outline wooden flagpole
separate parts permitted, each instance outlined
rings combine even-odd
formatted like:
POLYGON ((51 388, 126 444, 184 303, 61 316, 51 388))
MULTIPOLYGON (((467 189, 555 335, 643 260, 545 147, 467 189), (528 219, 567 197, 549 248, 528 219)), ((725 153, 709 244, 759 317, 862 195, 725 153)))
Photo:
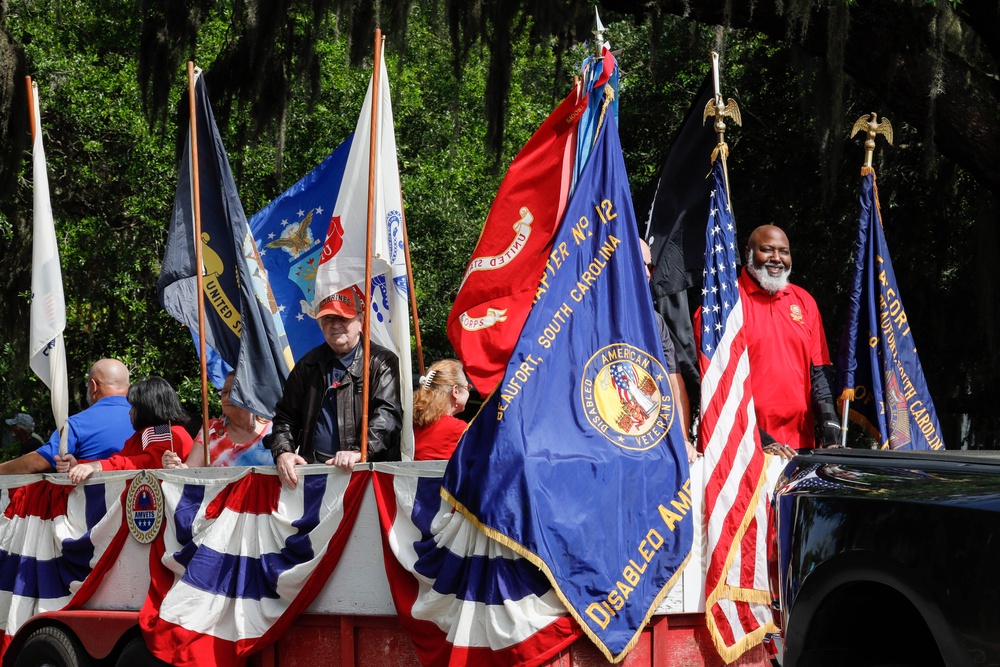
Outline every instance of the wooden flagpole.
MULTIPOLYGON (((197 121, 195 83, 195 69, 193 61, 187 61, 187 69, 189 84, 189 104, 190 170, 194 224, 195 268, 198 300, 199 352, 201 376, 202 416, 202 439, 205 452, 205 466, 211 465, 210 452, 208 401, 207 347, 205 332, 205 322, 203 254, 200 202, 200 185, 198 163, 197 121)), ((171 438, 171 451, 173 451, 173 443, 171 438)))
POLYGON ((375 210, 375 174, 377 154, 377 138, 381 57, 381 31, 376 27, 374 42, 374 64, 372 80, 371 132, 370 141, 366 243, 365 260, 365 280, 363 286, 365 310, 363 329, 363 402, 361 432, 361 461, 365 463, 368 459, 369 394, 370 390, 369 372, 370 358, 370 319, 367 313, 372 273, 371 259, 372 253, 372 238, 375 210))
POLYGON ((36 124, 34 112, 34 94, 32 84, 32 80, 30 76, 26 76, 25 78, 27 90, 27 96, 29 115, 29 119, 31 130, 32 145, 34 143, 35 137, 35 128, 36 124))
MULTIPOLYGON (((413 316, 419 375, 423 376, 425 372, 419 321, 415 291, 415 284, 412 267, 405 216, 405 207, 401 206, 402 228, 409 294, 413 316)), ((400 201, 403 202, 402 194, 400 191, 400 201)))

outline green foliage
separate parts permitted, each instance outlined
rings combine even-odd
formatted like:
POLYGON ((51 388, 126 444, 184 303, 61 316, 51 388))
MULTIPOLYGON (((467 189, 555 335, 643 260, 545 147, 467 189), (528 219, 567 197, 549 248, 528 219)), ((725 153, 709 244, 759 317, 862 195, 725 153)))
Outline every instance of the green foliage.
MULTIPOLYGON (((190 334, 160 308, 155 288, 176 186, 178 137, 158 126, 151 130, 143 114, 138 70, 140 22, 130 1, 26 0, 9 6, 5 26, 21 45, 39 91, 51 194, 67 296, 67 339, 72 411, 84 407, 83 382, 90 363, 107 355, 123 359, 137 379, 156 373, 173 382, 193 415, 200 411, 200 372, 190 334)), ((405 40, 390 34, 387 55, 405 209, 426 362, 453 355, 444 324, 465 267, 507 165, 572 85, 571 76, 592 47, 581 44, 563 53, 560 38, 543 38, 529 16, 519 16, 511 47, 510 90, 499 173, 487 152, 488 120, 497 110, 486 106, 491 51, 480 42, 470 42, 457 78, 440 3, 411 3, 405 40)), ((732 196, 742 243, 756 225, 773 222, 788 230, 795 258, 795 279, 815 294, 822 307, 832 350, 837 350, 857 219, 857 178, 862 149, 845 137, 854 117, 880 107, 880 94, 846 82, 842 102, 846 119, 834 135, 818 118, 816 101, 826 95, 819 64, 782 42, 747 31, 724 33, 723 94, 738 100, 745 124, 728 128, 732 196)), ((878 170, 886 232, 924 367, 952 446, 959 443, 961 414, 971 414, 977 444, 1000 429, 991 407, 994 374, 976 353, 989 338, 982 327, 969 326, 962 349, 955 349, 955 322, 965 321, 977 297, 975 285, 991 262, 996 233, 982 223, 984 193, 967 174, 934 154, 919 132, 896 121, 896 148, 879 148, 878 170)), ((293 33, 314 35, 315 75, 289 77, 287 112, 278 123, 260 129, 253 120, 257 107, 233 97, 228 114, 216 113, 247 215, 251 215, 314 167, 354 130, 370 76, 371 59, 362 67, 349 66, 351 50, 372 47, 348 42, 348 20, 330 13, 308 30, 292 15, 293 33)), ((665 151, 709 67, 708 51, 719 41, 716 29, 676 18, 637 21, 608 13, 606 37, 620 53, 621 78, 619 126, 638 219, 643 224, 665 151)), ((31 174, 26 159, 17 196, 0 203, 0 238, 12 261, 0 302, 8 316, 0 352, 0 413, 31 412, 43 433, 51 424, 48 391, 27 368, 28 301, 30 286, 31 174)), ((207 3, 191 53, 208 72, 230 47, 233 2, 207 3)), ((184 72, 178 69, 164 98, 179 104, 186 90, 184 72)))

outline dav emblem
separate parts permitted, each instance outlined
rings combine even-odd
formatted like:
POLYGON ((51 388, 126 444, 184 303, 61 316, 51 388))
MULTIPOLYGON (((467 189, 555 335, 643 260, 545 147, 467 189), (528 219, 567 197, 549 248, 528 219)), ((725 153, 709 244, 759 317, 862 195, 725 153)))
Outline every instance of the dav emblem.
POLYGON ((792 304, 790 307, 790 317, 798 323, 803 323, 803 316, 800 307, 796 304, 792 304))
POLYGON ((125 509, 127 523, 131 534, 139 543, 148 544, 153 541, 159 532, 163 522, 163 495, 158 481, 150 472, 143 470, 132 479, 126 498, 125 509))
POLYGON ((673 421, 674 409, 670 394, 661 391, 660 384, 664 382, 667 374, 657 360, 642 350, 627 344, 614 344, 600 349, 586 364, 581 385, 581 400, 588 422, 614 444, 624 449, 643 451, 650 449, 663 440, 673 421))

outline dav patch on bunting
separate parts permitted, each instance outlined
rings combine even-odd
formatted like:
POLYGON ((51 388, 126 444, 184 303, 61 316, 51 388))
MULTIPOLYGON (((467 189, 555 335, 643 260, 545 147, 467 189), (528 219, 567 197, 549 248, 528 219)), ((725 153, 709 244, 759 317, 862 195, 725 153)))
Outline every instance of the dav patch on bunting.
POLYGON ((644 351, 628 344, 618 343, 601 348, 587 361, 581 384, 581 399, 588 423, 616 445, 625 449, 643 451, 650 449, 663 440, 674 419, 674 409, 670 395, 662 393, 659 386, 666 376, 666 372, 656 359, 644 351))

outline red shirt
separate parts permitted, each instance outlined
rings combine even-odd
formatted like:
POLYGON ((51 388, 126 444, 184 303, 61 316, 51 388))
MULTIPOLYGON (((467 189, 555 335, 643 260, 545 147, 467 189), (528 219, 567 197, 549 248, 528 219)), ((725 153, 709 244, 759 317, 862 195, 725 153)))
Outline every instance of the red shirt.
POLYGON ((744 330, 748 348, 752 386, 758 426, 778 441, 797 449, 814 447, 814 423, 811 399, 811 366, 831 365, 826 338, 817 304, 808 292, 797 286, 790 284, 783 290, 773 295, 761 288, 744 269, 738 277, 745 322, 744 330))
POLYGON ((426 426, 414 428, 414 460, 449 460, 456 448, 458 443, 468 424, 461 420, 449 415, 446 415, 440 419, 426 426))
POLYGON ((173 450, 179 454, 181 460, 186 459, 192 446, 192 438, 182 426, 175 425, 171 427, 172 443, 165 440, 151 442, 144 450, 142 440, 142 435, 145 429, 141 431, 136 431, 125 443, 122 450, 101 462, 103 470, 125 470, 158 469, 162 468, 162 459, 163 453, 173 446, 173 450))

